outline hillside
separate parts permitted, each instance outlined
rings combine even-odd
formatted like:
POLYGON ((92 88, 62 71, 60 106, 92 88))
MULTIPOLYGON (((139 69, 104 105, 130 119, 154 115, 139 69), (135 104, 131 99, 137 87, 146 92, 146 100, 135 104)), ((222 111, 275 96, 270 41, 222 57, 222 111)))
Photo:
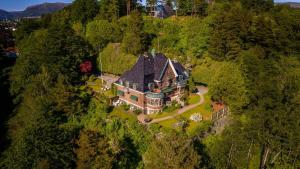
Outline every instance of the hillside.
POLYGON ((4 10, 1 10, 0 8, 0 20, 7 19, 9 19, 13 17, 10 13, 4 10))
MULTIPOLYGON (((3 65, 5 45, 0 42, 0 87, 2 102, 0 113, 0 169, 62 168, 73 169, 99 168, 112 169, 278 169, 300 169, 300 11, 285 5, 274 5, 274 0, 216 0, 209 4, 199 0, 168 0, 170 5, 177 1, 175 15, 164 19, 153 17, 154 10, 146 11, 137 0, 127 5, 125 0, 74 0, 72 4, 64 9, 36 19, 21 19, 13 34, 18 56, 12 67, 8 69, 3 65), (7 101, 13 103, 11 110, 7 101), (1 141, 9 140, 5 146, 1 141)), ((155 5, 153 0, 147 0, 146 4, 155 5)), ((44 8, 36 6, 26 11, 44 8)))
POLYGON ((42 3, 44 4, 40 4, 28 7, 23 11, 15 11, 9 12, 2 10, 0 10, 0 19, 6 19, 18 18, 31 17, 35 17, 42 16, 40 15, 51 13, 60 10, 69 5, 68 3, 42 3))
POLYGON ((296 8, 299 9, 300 7, 300 3, 296 2, 286 2, 284 3, 280 3, 278 4, 284 5, 288 5, 292 8, 296 8))

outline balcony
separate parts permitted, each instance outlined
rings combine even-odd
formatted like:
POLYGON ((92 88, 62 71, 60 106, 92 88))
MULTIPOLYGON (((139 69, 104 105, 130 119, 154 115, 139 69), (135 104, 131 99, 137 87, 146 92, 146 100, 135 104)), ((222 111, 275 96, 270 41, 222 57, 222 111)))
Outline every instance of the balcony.
POLYGON ((164 94, 162 93, 160 93, 148 92, 146 95, 147 98, 156 99, 163 99, 164 98, 164 94))
POLYGON ((185 87, 186 85, 186 80, 181 80, 183 81, 178 81, 177 83, 177 87, 185 87))

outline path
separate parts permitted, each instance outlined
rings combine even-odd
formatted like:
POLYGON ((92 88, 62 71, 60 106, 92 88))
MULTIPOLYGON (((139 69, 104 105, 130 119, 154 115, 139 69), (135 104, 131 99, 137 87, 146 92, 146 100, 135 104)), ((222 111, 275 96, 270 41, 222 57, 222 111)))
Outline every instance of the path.
POLYGON ((99 78, 106 82, 106 87, 111 88, 112 84, 118 80, 119 78, 119 76, 117 76, 109 74, 105 74, 98 77, 99 78))
POLYGON ((144 118, 145 120, 146 115, 142 114, 141 114, 137 117, 139 121, 143 124, 149 124, 156 123, 167 120, 175 118, 175 117, 180 115, 187 111, 196 107, 204 103, 205 101, 204 97, 203 95, 208 92, 207 88, 203 87, 198 87, 198 93, 197 93, 200 97, 200 101, 198 103, 186 106, 178 110, 178 112, 176 114, 160 118, 154 119, 150 122, 149 123, 145 123, 144 118))

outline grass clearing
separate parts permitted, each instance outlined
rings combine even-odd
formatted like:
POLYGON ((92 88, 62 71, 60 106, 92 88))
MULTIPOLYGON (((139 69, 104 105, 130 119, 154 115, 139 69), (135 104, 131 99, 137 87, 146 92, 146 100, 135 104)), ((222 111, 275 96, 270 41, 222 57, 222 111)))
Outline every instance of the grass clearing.
POLYGON ((86 82, 86 86, 93 90, 95 92, 100 92, 102 89, 103 83, 101 79, 97 78, 92 78, 90 79, 86 82))
POLYGON ((194 94, 194 93, 190 95, 188 99, 188 104, 195 104, 199 102, 200 102, 200 96, 198 94, 194 94))
POLYGON ((148 115, 147 116, 153 119, 161 118, 174 115, 176 114, 178 110, 177 109, 171 112, 162 112, 154 114, 148 115))
POLYGON ((110 116, 115 116, 119 117, 123 119, 133 120, 136 121, 137 119, 136 115, 132 112, 125 111, 122 107, 115 107, 111 113, 110 112, 110 116))
MULTIPOLYGON (((188 119, 189 119, 192 114, 199 113, 202 115, 203 119, 203 121, 199 122, 197 122, 189 120, 189 124, 187 128, 186 127, 186 131, 189 136, 193 136, 199 133, 199 132, 206 131, 211 125, 211 121, 210 123, 212 113, 210 96, 207 94, 205 94, 204 97, 205 101, 203 104, 196 107, 192 109, 187 111, 181 115, 175 118, 168 120, 160 122, 158 124, 165 128, 169 128, 177 129, 172 126, 176 123, 180 121, 177 120, 181 117, 188 119)), ((194 96, 190 97, 194 100, 198 99, 194 96)), ((163 113, 168 115, 164 115, 166 116, 171 115, 167 113, 163 113)), ((200 98, 199 96, 199 100, 200 102, 200 98)))

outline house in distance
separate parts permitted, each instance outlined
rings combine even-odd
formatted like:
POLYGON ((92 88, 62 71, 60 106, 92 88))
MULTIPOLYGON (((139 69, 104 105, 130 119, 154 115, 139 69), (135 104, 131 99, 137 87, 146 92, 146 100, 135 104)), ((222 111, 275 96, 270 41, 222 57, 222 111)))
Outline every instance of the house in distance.
POLYGON ((182 96, 184 92, 188 77, 189 77, 188 73, 184 67, 179 63, 175 61, 170 60, 164 55, 160 53, 154 54, 146 53, 141 55, 136 63, 132 68, 132 69, 124 73, 115 83, 117 90, 117 94, 119 98, 119 102, 124 103, 130 105, 132 109, 138 109, 142 110, 146 114, 151 114, 161 112, 166 103, 174 100, 179 101, 182 96))

